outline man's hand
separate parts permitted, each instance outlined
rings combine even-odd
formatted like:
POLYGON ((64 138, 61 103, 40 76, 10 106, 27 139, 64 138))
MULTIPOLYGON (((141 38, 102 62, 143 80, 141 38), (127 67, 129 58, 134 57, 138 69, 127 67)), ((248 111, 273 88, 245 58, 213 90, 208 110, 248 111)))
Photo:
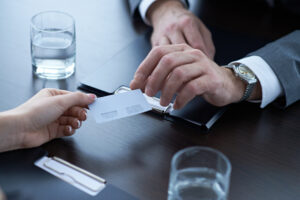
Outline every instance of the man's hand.
POLYGON ((172 0, 161 0, 157 1, 151 5, 147 13, 147 17, 150 21, 153 27, 153 33, 151 39, 152 46, 164 45, 169 44, 180 44, 185 43, 196 49, 202 50, 210 59, 213 59, 215 53, 215 49, 210 32, 202 22, 202 21, 182 6, 181 2, 172 0))
POLYGON ((54 89, 43 89, 25 103, 14 109, 0 114, 0 127, 1 131, 0 138, 1 138, 0 145, 0 151, 4 151, 21 148, 35 147, 40 145, 53 139, 74 134, 76 129, 80 128, 82 121, 86 120, 86 108, 95 100, 95 95, 91 94, 86 94, 79 92, 72 92, 54 89))
MULTIPOLYGON (((185 44, 180 44, 178 45, 170 45, 160 46, 153 48, 137 70, 133 79, 130 85, 131 89, 135 89, 139 88, 145 91, 148 96, 153 96, 159 91, 161 91, 161 98, 160 102, 162 106, 167 106, 171 101, 173 96, 177 95, 175 100, 174 109, 179 109, 181 108, 197 95, 201 95, 205 100, 214 105, 219 106, 223 106, 240 100, 245 90, 246 86, 244 82, 234 75, 231 69, 219 66, 205 55, 201 50, 195 49, 185 44)), ((251 98, 253 99, 257 98, 257 92, 254 92, 251 98)))

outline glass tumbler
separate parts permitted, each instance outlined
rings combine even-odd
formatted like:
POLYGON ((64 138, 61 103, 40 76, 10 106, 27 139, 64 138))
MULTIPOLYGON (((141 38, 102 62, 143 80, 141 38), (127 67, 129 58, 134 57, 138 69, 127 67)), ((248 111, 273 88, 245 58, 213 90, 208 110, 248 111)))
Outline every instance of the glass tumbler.
POLYGON ((176 153, 172 158, 168 194, 168 200, 226 200, 228 195, 230 180, 231 169, 231 165, 228 159, 225 155, 218 151, 214 149, 206 147, 191 147, 182 150, 176 153))
POLYGON ((73 74, 75 70, 76 50, 75 20, 68 14, 62 12, 56 11, 46 11, 37 14, 32 17, 31 22, 30 30, 31 46, 31 53, 33 72, 35 74, 40 78, 53 79, 63 79, 67 78, 73 74))

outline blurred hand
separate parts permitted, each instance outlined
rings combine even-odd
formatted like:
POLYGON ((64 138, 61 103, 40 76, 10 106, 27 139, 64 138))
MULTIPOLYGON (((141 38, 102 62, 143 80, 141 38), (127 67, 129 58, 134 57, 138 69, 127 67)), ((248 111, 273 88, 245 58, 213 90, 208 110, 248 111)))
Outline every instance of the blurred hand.
MULTIPOLYGON (((206 101, 216 106, 223 106, 240 100, 245 90, 246 86, 244 82, 234 75, 231 69, 219 66, 205 55, 201 50, 195 49, 185 44, 181 44, 177 45, 166 45, 153 48, 145 59, 140 65, 136 72, 133 80, 130 85, 131 89, 135 89, 139 88, 145 91, 148 96, 153 96, 159 91, 161 91, 160 105, 167 106, 171 101, 173 96, 177 94, 174 105, 174 109, 179 109, 181 108, 197 95, 201 95, 206 101)), ((259 98, 259 92, 253 92, 250 98, 253 99, 259 98)), ((256 87, 254 90, 259 91, 256 87)))
POLYGON ((0 189, 0 200, 6 200, 5 196, 2 190, 1 191, 1 186, 0 189))
POLYGON ((215 49, 210 31, 206 27, 199 18, 198 18, 192 13, 185 9, 180 1, 168 0, 162 0, 154 2, 149 9, 147 13, 147 17, 150 21, 153 27, 153 32, 151 38, 152 47, 153 46, 172 44, 180 44, 185 43, 196 49, 202 50, 210 59, 214 59, 215 49))
POLYGON ((13 119, 7 121, 6 125, 10 128, 3 132, 3 127, 0 126, 2 128, 1 141, 6 140, 5 144, 0 142, 0 150, 9 150, 13 149, 35 147, 53 139, 74 134, 76 129, 78 129, 81 125, 82 121, 86 120, 86 108, 93 102, 96 96, 92 94, 86 94, 79 92, 71 92, 62 90, 50 89, 43 89, 29 100, 15 109, 2 113, 2 119, 13 119), (6 148, 2 146, 6 144, 6 148))

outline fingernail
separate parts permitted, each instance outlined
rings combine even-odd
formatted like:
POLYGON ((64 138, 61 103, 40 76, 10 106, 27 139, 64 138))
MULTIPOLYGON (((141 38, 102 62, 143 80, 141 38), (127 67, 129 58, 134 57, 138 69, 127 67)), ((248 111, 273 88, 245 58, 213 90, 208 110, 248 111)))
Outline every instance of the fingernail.
POLYGON ((81 126, 81 121, 77 120, 77 127, 80 128, 81 126))
POLYGON ((93 100, 97 97, 96 96, 95 94, 88 94, 89 98, 93 100))

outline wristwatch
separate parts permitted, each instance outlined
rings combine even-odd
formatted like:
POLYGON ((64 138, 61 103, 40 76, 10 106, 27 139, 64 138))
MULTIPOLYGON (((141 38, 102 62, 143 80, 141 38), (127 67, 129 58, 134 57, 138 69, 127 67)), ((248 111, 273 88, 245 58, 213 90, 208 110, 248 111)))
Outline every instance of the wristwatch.
POLYGON ((255 75, 246 65, 239 63, 231 63, 224 67, 226 67, 232 69, 237 77, 238 77, 243 81, 247 83, 247 85, 244 93, 241 99, 240 98, 240 102, 245 100, 248 99, 252 92, 257 82, 257 79, 255 75))

